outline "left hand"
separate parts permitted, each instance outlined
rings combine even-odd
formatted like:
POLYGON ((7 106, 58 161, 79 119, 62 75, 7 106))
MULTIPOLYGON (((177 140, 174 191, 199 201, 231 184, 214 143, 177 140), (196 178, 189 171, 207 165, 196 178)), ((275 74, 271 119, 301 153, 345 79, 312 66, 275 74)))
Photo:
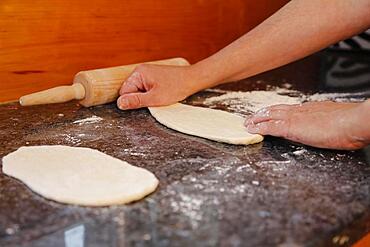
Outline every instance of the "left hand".
POLYGON ((246 120, 245 124, 247 128, 248 132, 281 137, 297 142, 316 147, 335 149, 341 149, 352 150, 364 147, 370 143, 370 100, 360 103, 339 103, 327 101, 323 102, 310 102, 298 105, 276 105, 261 109, 246 120))

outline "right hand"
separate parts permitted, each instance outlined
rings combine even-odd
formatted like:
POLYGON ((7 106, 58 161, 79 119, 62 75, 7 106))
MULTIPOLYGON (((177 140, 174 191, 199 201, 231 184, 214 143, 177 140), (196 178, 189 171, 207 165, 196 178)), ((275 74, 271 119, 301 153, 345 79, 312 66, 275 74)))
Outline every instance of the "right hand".
POLYGON ((298 105, 276 105, 267 107, 260 110, 246 120, 245 124, 249 133, 255 134, 268 135, 282 137, 297 142, 316 147, 333 149, 350 150, 360 149, 370 144, 370 128, 369 124, 370 118, 370 100, 360 103, 351 103, 326 101, 318 102, 308 102, 298 105))
POLYGON ((117 106, 122 110, 134 109, 151 106, 159 106, 172 104, 183 100, 197 91, 196 86, 196 81, 192 74, 191 66, 168 66, 162 65, 142 64, 137 66, 130 76, 124 82, 119 92, 120 96, 117 101, 117 106))

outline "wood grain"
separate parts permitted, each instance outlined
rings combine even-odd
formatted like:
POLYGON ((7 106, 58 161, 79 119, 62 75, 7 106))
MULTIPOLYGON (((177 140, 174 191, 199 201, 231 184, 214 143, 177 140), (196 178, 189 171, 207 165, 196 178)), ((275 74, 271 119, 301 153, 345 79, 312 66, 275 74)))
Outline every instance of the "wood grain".
POLYGON ((264 0, 257 1, 251 0, 232 0, 228 1, 220 0, 164 0, 160 1, 112 0, 82 0, 72 1, 56 0, 52 1, 42 0, 27 1, 19 0, 1 0, 0 6, 0 102, 14 100, 22 95, 54 86, 70 84, 75 74, 80 71, 173 57, 185 57, 191 62, 197 61, 213 53, 234 40, 255 26, 283 5, 288 0, 278 0, 274 1, 264 0))

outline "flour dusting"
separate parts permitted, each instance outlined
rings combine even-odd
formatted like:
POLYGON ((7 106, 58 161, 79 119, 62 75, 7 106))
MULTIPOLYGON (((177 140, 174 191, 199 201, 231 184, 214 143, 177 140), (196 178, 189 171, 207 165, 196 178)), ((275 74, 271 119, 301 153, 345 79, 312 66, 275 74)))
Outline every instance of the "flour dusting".
POLYGON ((102 118, 94 115, 88 118, 77 120, 72 123, 76 124, 80 124, 78 125, 89 123, 87 124, 92 123, 96 123, 101 121, 102 120, 104 119, 102 118))
POLYGON ((238 113, 245 114, 249 114, 255 112, 260 109, 266 107, 277 104, 299 104, 303 102, 302 98, 290 96, 286 93, 297 93, 297 91, 280 88, 278 90, 272 91, 260 91, 238 92, 227 92, 219 96, 208 98, 204 101, 204 104, 212 107, 216 107, 218 105, 225 106, 229 109, 238 113))
POLYGON ((308 96, 307 97, 307 101, 321 101, 330 100, 338 102, 358 102, 366 100, 366 93, 361 93, 323 93, 322 94, 318 93, 308 96))
POLYGON ((206 90, 207 92, 222 93, 222 95, 207 98, 203 103, 211 108, 215 108, 219 106, 225 107, 229 110, 244 115, 253 113, 261 109, 272 105, 283 104, 291 105, 296 104, 300 104, 309 101, 322 101, 329 100, 341 102, 356 102, 366 100, 366 93, 327 93, 321 94, 317 93, 312 95, 306 95, 298 91, 284 88, 275 87, 268 91, 259 91, 237 92, 214 89, 206 90))

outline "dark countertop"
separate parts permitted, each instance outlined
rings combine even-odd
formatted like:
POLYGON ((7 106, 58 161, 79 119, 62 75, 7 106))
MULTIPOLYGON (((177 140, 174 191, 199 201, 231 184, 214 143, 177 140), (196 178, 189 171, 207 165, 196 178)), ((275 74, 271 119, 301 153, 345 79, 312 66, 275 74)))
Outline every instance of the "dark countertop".
MULTIPOLYGON (((281 139, 267 137, 263 143, 249 146, 236 146, 218 143, 182 134, 166 128, 155 121, 146 109, 131 111, 119 111, 114 104, 83 109, 75 103, 26 107, 12 103, 0 106, 0 158, 24 145, 64 145, 90 147, 152 171, 160 180, 160 185, 156 192, 141 201, 127 205, 97 208, 90 208, 60 204, 43 198, 34 193, 21 183, 0 173, 0 246, 100 246, 331 246, 346 246, 362 237, 369 231, 370 211, 370 158, 365 150, 353 152, 323 150, 292 143, 281 139), (101 117, 102 121, 80 124, 72 122, 93 116, 101 117)), ((334 55, 330 53, 321 53, 295 63, 250 79, 220 87, 231 90, 245 90, 290 82, 295 89, 309 92, 338 90, 325 84, 322 70, 324 61, 334 55)), ((368 90, 368 85, 357 86, 339 90, 344 91, 368 90)), ((189 104, 204 96, 203 92, 188 99, 189 104)))

